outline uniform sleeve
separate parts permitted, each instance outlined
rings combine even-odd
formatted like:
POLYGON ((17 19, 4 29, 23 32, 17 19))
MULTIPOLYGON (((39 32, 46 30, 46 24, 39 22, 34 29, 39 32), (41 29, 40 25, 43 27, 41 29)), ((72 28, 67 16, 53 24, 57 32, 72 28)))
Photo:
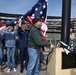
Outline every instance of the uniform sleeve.
POLYGON ((18 35, 21 36, 21 27, 18 27, 18 35))
POLYGON ((40 46, 50 47, 51 43, 49 42, 47 42, 43 41, 42 37, 40 35, 37 31, 34 31, 32 34, 32 36, 36 44, 40 46))

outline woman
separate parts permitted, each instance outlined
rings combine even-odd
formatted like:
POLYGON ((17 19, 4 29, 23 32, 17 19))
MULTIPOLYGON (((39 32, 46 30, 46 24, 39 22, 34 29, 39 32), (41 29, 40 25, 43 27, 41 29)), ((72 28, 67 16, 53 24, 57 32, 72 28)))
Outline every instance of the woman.
POLYGON ((16 67, 15 60, 15 49, 16 51, 15 47, 16 41, 17 31, 15 31, 13 26, 10 26, 7 30, 3 32, 3 35, 5 39, 5 44, 7 51, 7 64, 8 68, 7 73, 10 73, 11 69, 15 70, 13 71, 16 72, 17 71, 15 67, 16 67), (12 58, 12 62, 11 64, 10 57, 12 58), (12 68, 11 66, 12 63, 12 68))

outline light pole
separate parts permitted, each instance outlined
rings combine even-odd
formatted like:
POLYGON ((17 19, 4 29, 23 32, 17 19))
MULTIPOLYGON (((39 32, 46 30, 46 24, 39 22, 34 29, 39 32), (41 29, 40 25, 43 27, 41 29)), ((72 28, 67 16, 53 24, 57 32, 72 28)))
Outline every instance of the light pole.
MULTIPOLYGON (((61 41, 62 41, 67 44, 69 45, 69 41, 70 31, 70 22, 71 10, 71 0, 62 0, 62 22, 61 35, 61 41)), ((61 46, 63 47, 62 44, 61 46)))

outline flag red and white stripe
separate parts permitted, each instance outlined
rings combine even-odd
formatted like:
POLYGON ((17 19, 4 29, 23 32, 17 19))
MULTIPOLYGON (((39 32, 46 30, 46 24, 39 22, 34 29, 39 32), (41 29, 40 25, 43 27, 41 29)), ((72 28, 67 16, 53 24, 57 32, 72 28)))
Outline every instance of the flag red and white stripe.
POLYGON ((3 23, 1 24, 0 25, 0 30, 4 29, 6 26, 7 25, 3 23))
POLYGON ((42 38, 45 42, 46 40, 45 35, 48 28, 46 24, 46 20, 47 12, 47 0, 38 0, 38 2, 33 6, 31 10, 30 10, 24 15, 23 16, 25 19, 26 20, 32 25, 32 22, 33 18, 38 17, 42 19, 42 27, 41 28, 42 38))

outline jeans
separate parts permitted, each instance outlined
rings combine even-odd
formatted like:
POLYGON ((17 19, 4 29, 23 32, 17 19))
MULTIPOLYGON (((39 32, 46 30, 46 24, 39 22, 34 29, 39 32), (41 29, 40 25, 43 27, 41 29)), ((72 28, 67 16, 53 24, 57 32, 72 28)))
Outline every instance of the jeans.
POLYGON ((0 66, 2 66, 3 58, 3 54, 2 47, 0 47, 0 66))
POLYGON ((69 44, 71 48, 71 50, 74 50, 75 48, 75 44, 73 40, 72 39, 69 43, 69 44))
POLYGON ((28 61, 29 59, 28 54, 28 50, 27 52, 28 48, 27 47, 23 48, 20 48, 20 66, 22 70, 23 70, 25 66, 27 70, 28 61), (24 66, 24 59, 26 61, 24 66))
POLYGON ((32 49, 33 48, 28 48, 29 60, 27 70, 27 74, 25 75, 32 75, 32 72, 34 72, 34 75, 39 75, 39 71, 40 59, 40 50, 32 49))
POLYGON ((74 46, 74 41, 70 41, 69 43, 70 47, 71 45, 74 46))
POLYGON ((11 59, 12 59, 12 68, 15 68, 16 67, 15 62, 15 49, 16 51, 15 47, 7 47, 7 63, 8 69, 11 69, 11 59), (10 58, 10 57, 11 57, 11 58, 10 58))

